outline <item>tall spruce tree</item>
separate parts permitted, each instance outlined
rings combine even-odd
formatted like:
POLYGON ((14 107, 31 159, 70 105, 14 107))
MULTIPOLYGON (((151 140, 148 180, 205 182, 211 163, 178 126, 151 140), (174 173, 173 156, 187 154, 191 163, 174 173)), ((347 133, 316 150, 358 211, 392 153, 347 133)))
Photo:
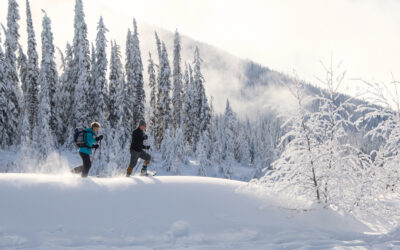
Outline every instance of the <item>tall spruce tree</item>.
POLYGON ((196 115, 197 121, 195 122, 196 126, 195 135, 194 134, 195 145, 199 139, 201 134, 207 129, 210 123, 211 119, 210 109, 207 98, 205 93, 204 82, 204 78, 201 72, 201 66, 202 58, 201 60, 198 47, 196 47, 194 57, 194 61, 193 63, 194 67, 193 72, 194 88, 195 86, 194 106, 196 109, 196 115))
POLYGON ((106 48, 107 48, 106 32, 108 31, 104 24, 102 16, 98 23, 97 31, 96 44, 95 58, 96 56, 95 64, 91 66, 94 67, 95 76, 92 76, 95 84, 95 91, 96 95, 94 100, 95 104, 93 107, 94 112, 92 119, 99 121, 104 126, 106 122, 106 112, 107 84, 108 86, 106 74, 108 61, 107 60, 106 48))
POLYGON ((193 105, 194 95, 193 80, 192 82, 191 72, 192 72, 190 64, 186 64, 186 66, 184 78, 184 90, 183 115, 182 114, 183 122, 182 120, 183 127, 183 131, 185 139, 189 144, 193 145, 193 137, 195 128, 194 119, 195 115, 193 105))
POLYGON ((22 93, 24 100, 26 99, 25 95, 28 94, 27 87, 27 58, 23 50, 21 45, 19 48, 18 58, 17 61, 18 62, 19 74, 21 83, 22 93))
POLYGON ((125 56, 126 57, 125 62, 125 69, 126 79, 127 89, 126 87, 127 94, 128 100, 129 98, 128 104, 129 104, 128 108, 129 112, 128 117, 128 121, 129 131, 132 132, 134 128, 133 119, 134 111, 135 113, 134 106, 136 101, 135 92, 135 88, 134 90, 136 83, 135 78, 134 65, 133 44, 132 40, 133 40, 132 34, 130 29, 128 29, 127 37, 126 41, 125 56))
POLYGON ((9 140, 8 138, 7 127, 7 118, 8 104, 7 106, 8 101, 6 97, 8 92, 7 87, 9 85, 8 80, 9 82, 8 73, 8 67, 7 62, 4 55, 2 46, 1 45, 1 35, 0 37, 0 148, 5 148, 6 145, 9 140))
POLYGON ((119 108, 118 103, 120 96, 120 88, 125 87, 121 85, 123 84, 122 79, 123 76, 120 49, 115 41, 111 43, 111 51, 109 77, 109 86, 108 117, 108 121, 112 129, 116 129, 119 121, 119 108))
POLYGON ((234 142, 236 134, 235 128, 236 118, 236 117, 232 110, 230 106, 229 100, 227 100, 224 116, 223 124, 224 128, 224 140, 223 138, 224 144, 224 155, 223 153, 226 166, 223 168, 223 174, 225 178, 227 178, 231 179, 233 174, 233 164, 235 160, 234 151, 234 142))
POLYGON ((73 73, 74 68, 73 51, 73 47, 67 42, 65 54, 66 52, 65 63, 64 62, 65 67, 63 72, 60 78, 61 88, 57 97, 57 105, 56 107, 58 116, 57 117, 57 134, 58 140, 61 145, 68 144, 65 146, 70 146, 69 144, 73 141, 68 141, 69 133, 72 133, 72 128, 75 124, 74 125, 74 121, 71 121, 73 117, 74 101, 75 84, 72 80, 76 79, 73 73))
POLYGON ((143 65, 141 57, 141 53, 139 45, 139 37, 136 20, 134 18, 133 22, 134 30, 131 42, 132 42, 133 70, 134 74, 134 78, 135 86, 134 84, 135 100, 133 116, 133 126, 136 127, 140 120, 144 119, 145 107, 145 93, 144 89, 143 70, 143 65))
POLYGON ((155 65, 152 58, 151 54, 149 51, 148 68, 149 82, 149 86, 151 90, 150 97, 150 105, 149 118, 150 116, 149 123, 150 131, 153 136, 154 136, 154 129, 156 124, 157 110, 156 103, 157 105, 156 98, 157 82, 156 77, 155 68, 154 70, 155 65))
POLYGON ((59 83, 59 78, 57 68, 55 61, 55 49, 53 41, 53 34, 51 28, 51 20, 44 11, 44 16, 42 22, 42 32, 41 36, 42 48, 42 54, 41 67, 40 74, 42 74, 41 79, 45 78, 47 83, 49 103, 50 107, 50 119, 49 123, 52 133, 56 133, 58 129, 57 126, 58 113, 57 112, 57 102, 56 91, 60 88, 59 83))
POLYGON ((171 85, 170 78, 171 73, 168 56, 165 44, 163 42, 162 44, 161 61, 159 67, 158 85, 157 102, 157 121, 155 133, 155 140, 156 146, 160 145, 163 139, 165 131, 169 128, 171 120, 171 116, 170 101, 171 103, 170 94, 171 85))
POLYGON ((90 73, 89 80, 87 98, 88 102, 88 106, 92 108, 89 109, 89 120, 92 121, 94 120, 95 106, 97 94, 96 83, 95 81, 96 77, 95 67, 96 63, 96 51, 95 47, 93 43, 91 43, 90 60, 90 73))
POLYGON ((24 151, 22 155, 29 157, 28 154, 32 138, 31 134, 32 128, 29 122, 29 117, 30 115, 28 105, 29 105, 28 101, 29 97, 27 89, 27 59, 25 54, 21 46, 19 48, 18 62, 19 72, 22 88, 21 112, 22 121, 21 126, 21 142, 24 151))
POLYGON ((174 129, 176 129, 180 126, 181 122, 182 104, 182 81, 181 58, 181 50, 180 37, 178 31, 175 32, 174 46, 174 50, 173 73, 173 87, 172 94, 173 116, 172 121, 174 129))
POLYGON ((43 67, 40 73, 40 81, 39 104, 38 121, 38 125, 35 129, 34 138, 35 136, 35 147, 38 153, 39 160, 44 161, 49 154, 54 148, 54 139, 50 124, 51 115, 50 100, 49 96, 50 96, 45 66, 43 67))
POLYGON ((30 124, 29 129, 30 138, 32 139, 33 131, 37 124, 37 116, 39 100, 38 99, 38 84, 39 77, 38 58, 38 54, 36 50, 36 41, 34 29, 33 25, 29 1, 27 0, 26 3, 27 25, 28 40, 27 63, 26 85, 27 91, 27 95, 26 106, 28 113, 28 119, 30 124))
POLYGON ((89 90, 90 72, 90 56, 89 43, 87 39, 87 26, 84 19, 85 15, 84 14, 82 0, 76 0, 75 8, 74 27, 75 32, 73 42, 73 66, 72 70, 73 82, 76 83, 74 94, 73 111, 73 126, 80 127, 86 126, 89 122, 89 108, 87 94, 89 90))
POLYGON ((18 144, 20 139, 19 135, 20 113, 20 96, 19 81, 16 63, 17 61, 16 52, 19 47, 18 41, 19 37, 18 28, 19 30, 18 20, 20 19, 18 7, 16 0, 9 0, 8 4, 7 27, 5 43, 5 61, 6 67, 5 69, 7 81, 6 90, 6 96, 8 96, 6 114, 6 125, 5 131, 7 134, 5 137, 6 141, 5 144, 9 146, 18 144))

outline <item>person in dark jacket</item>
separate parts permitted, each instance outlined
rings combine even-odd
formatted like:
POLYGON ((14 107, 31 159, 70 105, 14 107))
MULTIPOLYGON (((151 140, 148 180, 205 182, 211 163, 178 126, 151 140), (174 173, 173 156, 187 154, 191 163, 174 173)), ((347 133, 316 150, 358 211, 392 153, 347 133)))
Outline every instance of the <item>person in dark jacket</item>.
POLYGON ((132 140, 130 150, 131 155, 130 162, 129 167, 128 165, 126 176, 129 177, 137 163, 138 159, 140 158, 144 160, 143 165, 141 171, 141 175, 147 175, 147 168, 150 163, 151 157, 148 153, 142 150, 145 149, 150 149, 150 146, 145 146, 142 142, 148 138, 149 137, 145 134, 146 128, 146 124, 144 120, 140 120, 138 128, 133 131, 132 136, 132 140))
POLYGON ((97 136, 96 135, 100 128, 100 124, 98 122, 95 122, 91 123, 90 128, 87 128, 84 135, 84 141, 86 145, 85 147, 81 147, 79 150, 80 157, 82 158, 83 164, 83 165, 77 167, 72 170, 73 173, 80 173, 81 171, 81 176, 84 178, 88 176, 89 171, 91 167, 91 163, 90 156, 92 153, 92 148, 98 149, 99 145, 94 142, 97 142, 103 139, 103 135, 97 136))

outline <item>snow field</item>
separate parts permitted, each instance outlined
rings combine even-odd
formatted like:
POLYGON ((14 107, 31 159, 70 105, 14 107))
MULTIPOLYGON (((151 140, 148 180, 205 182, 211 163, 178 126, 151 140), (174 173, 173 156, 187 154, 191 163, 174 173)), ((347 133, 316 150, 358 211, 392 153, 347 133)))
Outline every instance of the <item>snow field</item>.
POLYGON ((351 216, 320 208, 314 208, 305 212, 281 208, 274 199, 260 197, 246 189, 246 183, 217 178, 164 176, 156 177, 81 178, 75 175, 0 174, 0 249, 236 249, 288 249, 297 248, 306 249, 347 248, 394 247, 396 243, 396 232, 383 236, 367 234, 371 229, 351 216))

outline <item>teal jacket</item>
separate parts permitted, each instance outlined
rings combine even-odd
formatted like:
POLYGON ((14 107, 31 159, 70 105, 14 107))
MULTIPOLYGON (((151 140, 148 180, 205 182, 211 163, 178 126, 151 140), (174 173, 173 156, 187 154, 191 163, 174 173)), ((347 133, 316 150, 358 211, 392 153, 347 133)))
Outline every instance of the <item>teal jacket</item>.
POLYGON ((86 132, 84 135, 84 142, 90 147, 83 147, 79 149, 79 152, 82 153, 90 155, 92 154, 92 150, 91 149, 95 141, 96 141, 95 138, 96 135, 92 128, 88 128, 87 127, 86 132))

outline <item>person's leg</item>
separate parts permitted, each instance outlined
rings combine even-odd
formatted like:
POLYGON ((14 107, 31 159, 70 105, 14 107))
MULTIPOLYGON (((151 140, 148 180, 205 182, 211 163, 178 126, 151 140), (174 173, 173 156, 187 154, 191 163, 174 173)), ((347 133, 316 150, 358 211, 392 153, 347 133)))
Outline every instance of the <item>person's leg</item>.
POLYGON ((132 172, 134 167, 136 166, 138 159, 140 155, 140 153, 135 151, 136 150, 132 150, 130 151, 131 155, 130 162, 128 168, 127 166, 127 171, 126 176, 128 177, 130 176, 132 172))
POLYGON ((81 173, 83 169, 83 165, 79 165, 81 166, 76 167, 71 170, 71 173, 77 173, 75 174, 81 173))
POLYGON ((80 153, 80 155, 83 161, 83 166, 81 176, 83 177, 87 177, 90 169, 91 168, 91 164, 90 155, 82 153, 80 153))
POLYGON ((141 171, 141 175, 147 175, 147 168, 150 163, 151 157, 149 154, 142 150, 140 153, 140 158, 144 160, 143 165, 141 171))

